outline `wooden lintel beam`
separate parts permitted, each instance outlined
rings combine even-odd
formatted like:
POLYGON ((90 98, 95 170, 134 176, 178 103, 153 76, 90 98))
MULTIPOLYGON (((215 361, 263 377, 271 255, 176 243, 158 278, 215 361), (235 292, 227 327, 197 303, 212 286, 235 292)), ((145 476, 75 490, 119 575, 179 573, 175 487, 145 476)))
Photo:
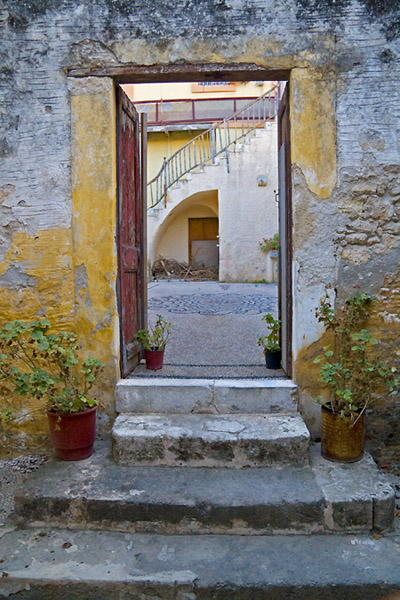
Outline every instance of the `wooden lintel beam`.
POLYGON ((77 78, 92 77, 111 77, 118 83, 180 82, 187 81, 211 81, 226 80, 235 81, 264 80, 269 81, 288 80, 290 71, 271 68, 270 69, 254 64, 249 63, 227 65, 211 63, 212 64, 192 65, 182 64, 147 66, 130 65, 95 68, 73 68, 67 69, 68 76, 77 78))

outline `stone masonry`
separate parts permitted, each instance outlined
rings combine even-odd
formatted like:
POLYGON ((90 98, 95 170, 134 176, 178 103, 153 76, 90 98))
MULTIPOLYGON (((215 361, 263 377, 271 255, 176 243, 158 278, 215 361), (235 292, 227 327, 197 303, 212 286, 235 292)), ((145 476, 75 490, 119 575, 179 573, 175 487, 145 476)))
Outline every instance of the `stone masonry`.
MULTIPOLYGON (((180 0, 167 4, 158 0, 94 0, 88 4, 74 0, 3 0, 0 7, 0 312, 3 320, 44 315, 59 326, 75 326, 85 347, 106 362, 106 377, 98 392, 106 406, 102 424, 108 427, 114 410, 113 392, 118 376, 118 314, 116 298, 115 203, 115 84, 122 80, 121 69, 125 69, 125 82, 184 78, 189 68, 191 78, 228 78, 233 69, 245 78, 288 78, 290 87, 293 218, 293 334, 294 378, 299 390, 301 410, 312 433, 318 435, 318 410, 313 401, 319 387, 317 370, 312 361, 324 341, 313 313, 327 283, 343 298, 356 289, 367 289, 379 298, 372 326, 394 346, 400 334, 399 253, 400 211, 399 159, 400 97, 400 8, 397 0, 278 0, 180 0)), ((398 449, 397 415, 393 400, 374 415, 373 430, 380 433, 380 443, 389 442, 398 449)), ((42 421, 33 427, 25 425, 26 437, 45 428, 42 421)))

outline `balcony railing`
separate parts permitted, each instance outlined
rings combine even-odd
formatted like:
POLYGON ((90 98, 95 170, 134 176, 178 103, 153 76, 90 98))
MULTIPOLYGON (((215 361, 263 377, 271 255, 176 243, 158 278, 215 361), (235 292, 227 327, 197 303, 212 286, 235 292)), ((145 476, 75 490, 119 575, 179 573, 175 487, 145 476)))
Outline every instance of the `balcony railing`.
POLYGON ((251 102, 257 99, 246 97, 238 98, 184 99, 144 102, 135 102, 135 106, 138 112, 145 112, 147 115, 147 123, 149 127, 156 126, 163 126, 179 124, 211 123, 225 119, 244 108, 251 102))

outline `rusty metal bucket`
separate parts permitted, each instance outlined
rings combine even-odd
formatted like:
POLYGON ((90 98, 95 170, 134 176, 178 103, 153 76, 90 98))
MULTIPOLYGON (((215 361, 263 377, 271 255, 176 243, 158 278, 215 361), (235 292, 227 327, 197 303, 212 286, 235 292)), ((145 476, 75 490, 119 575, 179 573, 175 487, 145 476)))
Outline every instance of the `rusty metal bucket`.
POLYGON ((362 459, 364 452, 364 414, 360 417, 354 425, 347 419, 343 419, 322 405, 321 410, 321 453, 323 457, 331 461, 346 463, 356 462, 362 459))

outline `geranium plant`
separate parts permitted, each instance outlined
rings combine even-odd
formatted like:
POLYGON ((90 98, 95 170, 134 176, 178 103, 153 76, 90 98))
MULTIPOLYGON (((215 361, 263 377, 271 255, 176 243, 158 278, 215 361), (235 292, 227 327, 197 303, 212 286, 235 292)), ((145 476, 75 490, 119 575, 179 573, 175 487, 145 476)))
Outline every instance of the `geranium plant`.
POLYGON ((269 352, 276 352, 280 350, 280 329, 281 325, 280 321, 274 318, 271 313, 268 313, 261 318, 267 325, 269 333, 265 336, 259 338, 257 344, 263 347, 264 353, 269 352))
POLYGON ((268 253, 272 250, 279 250, 279 236, 280 235, 276 234, 273 237, 269 238, 263 238, 261 242, 259 242, 260 249, 265 253, 268 253))
MULTIPOLYGON (((37 399, 46 399, 46 410, 60 414, 70 414, 84 411, 100 404, 92 395, 90 391, 104 364, 96 358, 90 357, 80 361, 77 354, 78 349, 77 336, 74 332, 52 331, 50 322, 45 319, 28 322, 20 321, 11 321, 0 329, 0 381, 9 388, 11 393, 21 396, 30 396, 37 399)), ((1 412, 4 421, 10 418, 10 409, 1 412)))
POLYGON ((157 319, 154 327, 150 327, 149 329, 142 329, 137 332, 135 337, 142 345, 145 350, 153 351, 164 350, 169 337, 172 324, 167 322, 160 314, 157 314, 157 319))
POLYGON ((381 342, 374 338, 369 330, 365 327, 370 311, 371 305, 376 301, 375 297, 365 292, 358 293, 350 297, 338 309, 333 308, 326 290, 316 311, 317 320, 323 323, 327 330, 333 333, 333 346, 324 346, 322 355, 315 359, 314 363, 321 364, 320 373, 321 381, 327 386, 329 393, 327 398, 320 397, 316 400, 341 417, 349 420, 354 424, 373 402, 384 394, 397 392, 400 388, 400 380, 398 368, 381 359, 386 350, 381 342))

